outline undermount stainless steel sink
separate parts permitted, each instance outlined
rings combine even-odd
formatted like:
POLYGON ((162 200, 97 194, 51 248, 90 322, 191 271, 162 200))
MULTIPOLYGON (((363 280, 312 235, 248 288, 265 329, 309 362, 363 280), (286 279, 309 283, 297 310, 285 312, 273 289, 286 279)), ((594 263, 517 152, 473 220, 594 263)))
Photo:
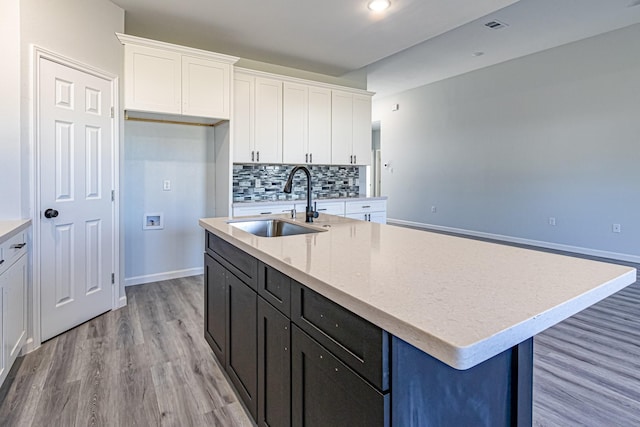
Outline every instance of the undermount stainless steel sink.
POLYGON ((257 219, 253 220, 247 220, 229 221, 228 224, 232 226, 260 237, 277 237, 304 234, 323 232, 327 230, 313 228, 277 219, 257 219))

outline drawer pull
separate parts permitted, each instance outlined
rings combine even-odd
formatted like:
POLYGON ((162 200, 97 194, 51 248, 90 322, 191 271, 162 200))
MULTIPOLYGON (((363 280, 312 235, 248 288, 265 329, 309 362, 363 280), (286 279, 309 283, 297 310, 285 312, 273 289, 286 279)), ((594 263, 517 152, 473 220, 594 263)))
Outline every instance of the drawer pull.
POLYGON ((18 244, 14 244, 9 247, 12 249, 20 249, 24 247, 25 245, 26 247, 26 243, 20 243, 18 244))
POLYGON ((321 209, 317 209, 317 211, 325 211, 329 208, 319 208, 321 209))
POLYGON ((369 205, 366 205, 362 206, 362 208, 371 208, 371 206, 369 205))
POLYGON ((259 214, 263 215, 272 214, 272 212, 262 212, 259 214))

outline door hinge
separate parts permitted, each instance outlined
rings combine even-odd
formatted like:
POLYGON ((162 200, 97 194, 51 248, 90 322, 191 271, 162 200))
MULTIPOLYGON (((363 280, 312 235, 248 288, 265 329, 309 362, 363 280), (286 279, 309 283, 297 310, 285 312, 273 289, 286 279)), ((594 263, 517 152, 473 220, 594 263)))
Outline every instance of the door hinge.
POLYGON ((114 107, 112 107, 111 106, 110 111, 111 118, 114 118, 114 107))
POLYGON ((111 273, 111 283, 112 285, 115 284, 115 273, 111 273))
POLYGON ((111 200, 112 202, 115 201, 115 190, 111 190, 111 200))

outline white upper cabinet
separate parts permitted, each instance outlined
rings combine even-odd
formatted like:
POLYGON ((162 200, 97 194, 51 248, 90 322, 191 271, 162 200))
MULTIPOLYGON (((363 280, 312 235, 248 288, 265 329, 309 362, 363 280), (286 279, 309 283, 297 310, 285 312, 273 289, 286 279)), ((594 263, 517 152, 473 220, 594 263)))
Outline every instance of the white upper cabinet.
POLYGON ((231 65, 211 60, 187 56, 182 56, 182 114, 193 116, 211 117, 228 119, 230 115, 230 89, 231 65))
POLYGON ((283 143, 283 163, 331 164, 331 90, 303 84, 284 82, 284 88, 283 143))
POLYGON ((372 161, 372 102, 370 96, 355 94, 353 96, 353 130, 352 149, 354 157, 354 164, 363 165, 371 165, 372 161))
POLYGON ((307 85, 285 82, 283 89, 283 162, 295 164, 308 163, 309 152, 308 147, 308 140, 309 132, 308 125, 309 111, 308 107, 309 99, 309 91, 307 85))
POLYGON ((224 119, 230 119, 231 80, 232 66, 239 58, 122 34, 116 34, 125 47, 125 110, 224 119))
POLYGON ((244 163, 255 162, 254 123, 254 109, 255 79, 254 77, 236 73, 234 80, 234 113, 232 122, 234 131, 233 142, 233 160, 237 163, 244 163))
POLYGON ((236 72, 234 80, 234 106, 233 127, 234 131, 233 156, 233 161, 237 163, 282 163, 282 81, 275 79, 259 77, 244 73, 236 72))
POLYGON ((332 164, 371 165, 371 96, 333 90, 332 95, 332 164))
POLYGON ((257 163, 370 165, 371 161, 371 98, 373 94, 365 91, 245 69, 236 68, 234 72, 233 163, 257 163))
POLYGON ((125 45, 125 109, 137 110, 173 114, 181 114, 181 55, 174 52, 141 46, 125 45))

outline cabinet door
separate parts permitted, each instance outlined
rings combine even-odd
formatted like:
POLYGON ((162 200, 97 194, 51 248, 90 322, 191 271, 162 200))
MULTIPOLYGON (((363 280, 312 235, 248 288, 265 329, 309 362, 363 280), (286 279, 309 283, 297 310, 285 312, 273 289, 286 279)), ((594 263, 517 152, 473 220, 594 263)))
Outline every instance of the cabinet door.
POLYGON ((1 386, 8 373, 7 360, 7 350, 9 346, 5 330, 5 315, 7 308, 6 297, 8 280, 6 278, 6 274, 0 274, 0 384, 1 386))
POLYGON ((310 156, 309 163, 318 164, 331 164, 331 131, 332 127, 331 90, 317 87, 310 86, 308 92, 308 149, 310 156))
POLYGON ((257 418, 257 293, 231 273, 227 273, 228 298, 227 337, 227 358, 226 369, 231 381, 254 419, 257 418))
POLYGON ((290 326, 290 320, 259 296, 258 304, 258 427, 286 427, 291 425, 291 403, 290 326))
POLYGON ((297 426, 312 427, 323 427, 327 426, 338 427, 372 427, 389 425, 389 393, 383 395, 310 337, 293 325, 292 330, 292 423, 297 426))
POLYGON ((337 91, 332 91, 332 110, 331 115, 332 119, 331 136, 331 163, 336 164, 352 164, 353 120, 353 95, 349 93, 337 91))
POLYGON ((181 55, 173 52, 139 46, 125 45, 125 109, 174 114, 181 114, 181 55))
POLYGON ((254 102, 255 78, 236 73, 234 80, 234 104, 233 127, 234 132, 233 139, 233 161, 237 163, 249 163, 255 160, 254 145, 254 102))
POLYGON ((256 158, 256 162, 263 163, 282 163, 282 81, 273 79, 259 78, 255 78, 255 114, 254 131, 256 158))
POLYGON ((5 311, 7 355, 7 367, 10 367, 19 354, 26 337, 27 271, 27 256, 23 255, 20 259, 11 266, 3 275, 6 279, 6 304, 5 311))
POLYGON ((386 212, 373 212, 369 214, 369 221, 382 224, 386 224, 386 212))
POLYGON ((363 95, 353 95, 353 147, 354 163, 360 165, 371 165, 372 147, 371 141, 372 137, 371 108, 371 97, 363 95))
POLYGON ((293 164, 308 163, 308 141, 309 137, 308 130, 309 112, 308 108, 309 102, 309 86, 291 83, 284 83, 283 90, 283 162, 293 164))
POLYGON ((211 60, 186 56, 182 56, 182 114, 194 116, 229 119, 230 91, 230 65, 211 60))
POLYGON ((368 214, 364 213, 353 213, 351 214, 346 214, 345 217, 347 218, 365 221, 369 220, 368 219, 368 214))
POLYGON ((226 361, 226 269, 209 255, 204 254, 205 274, 205 338, 214 352, 220 363, 224 365, 226 361))

